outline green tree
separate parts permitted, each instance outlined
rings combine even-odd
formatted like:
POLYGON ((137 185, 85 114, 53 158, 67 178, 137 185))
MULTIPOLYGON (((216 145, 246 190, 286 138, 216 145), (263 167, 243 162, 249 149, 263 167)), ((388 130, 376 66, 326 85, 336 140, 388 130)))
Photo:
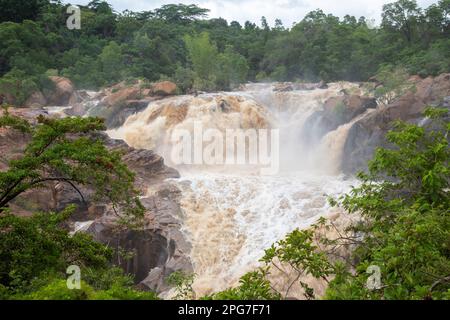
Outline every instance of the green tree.
POLYGON ((194 281, 195 275, 193 274, 187 274, 182 271, 176 271, 171 273, 167 279, 167 283, 171 286, 175 287, 176 294, 174 299, 179 300, 184 300, 195 299, 195 294, 192 286, 194 281))
POLYGON ((406 69, 401 67, 394 67, 389 65, 381 68, 378 73, 376 77, 381 84, 376 88, 374 93, 378 103, 380 104, 387 105, 393 102, 400 97, 409 91, 413 91, 415 88, 413 83, 409 82, 409 75, 406 69))
POLYGON ((84 32, 94 35, 99 35, 104 38, 108 38, 112 37, 115 33, 116 27, 116 17, 110 4, 105 1, 94 0, 89 3, 87 7, 91 11, 82 11, 82 16, 84 32))
POLYGON ((67 218, 72 214, 74 207, 70 207, 60 213, 38 213, 29 218, 19 217, 7 212, 0 215, 0 299, 41 300, 101 300, 128 299, 132 300, 147 299, 153 300, 158 298, 153 292, 141 292, 133 289, 133 278, 128 275, 124 275, 122 270, 109 265, 114 253, 110 248, 93 240, 91 236, 81 233, 70 235, 63 226, 67 218), (80 267, 82 281, 80 289, 71 290, 67 287, 66 276, 66 268, 71 265, 76 265, 80 267))
POLYGON ((36 20, 39 15, 42 11, 49 3, 51 1, 45 0, 31 0, 24 2, 20 2, 12 0, 0 0, 0 9, 1 7, 0 16, 0 23, 5 21, 16 22, 21 22, 24 20, 36 20))
POLYGON ((96 191, 92 200, 108 199, 112 202, 114 210, 125 220, 143 216, 144 210, 137 197, 138 193, 133 185, 134 175, 121 160, 120 153, 108 150, 101 139, 96 133, 105 129, 102 119, 94 118, 76 118, 52 119, 41 116, 37 117, 38 125, 32 126, 20 118, 10 115, 6 108, 0 118, 0 128, 5 126, 20 130, 30 136, 30 140, 22 157, 9 162, 7 171, 0 172, 0 212, 5 210, 10 202, 26 191, 42 187, 49 183, 59 182, 69 185, 79 193, 80 197, 85 200, 77 185, 91 186, 96 191))
POLYGON ((102 72, 104 73, 104 78, 107 83, 112 83, 116 82, 121 79, 121 72, 123 69, 123 56, 121 51, 121 47, 115 42, 113 41, 103 48, 102 52, 99 56, 102 68, 102 72))
POLYGON ((234 51, 233 47, 227 46, 224 52, 218 55, 218 68, 219 68, 217 76, 217 87, 221 89, 229 89, 246 81, 249 68, 246 60, 243 56, 238 53, 234 51))
POLYGON ((30 94, 39 89, 36 78, 28 76, 26 73, 18 69, 13 69, 0 79, 0 94, 5 96, 8 103, 16 105, 21 105, 26 101, 30 94))
POLYGON ((250 272, 243 276, 240 280, 240 284, 238 287, 229 289, 212 295, 203 297, 203 300, 280 300, 280 295, 271 288, 271 284, 266 278, 267 274, 267 270, 261 269, 256 271, 250 272))
POLYGON ((189 5, 179 4, 167 4, 155 10, 154 14, 156 18, 165 20, 170 23, 187 23, 195 21, 200 18, 204 18, 210 10, 206 9, 200 8, 198 6, 193 4, 189 5))
POLYGON ((416 38, 417 34, 420 17, 422 13, 415 0, 399 0, 399 1, 392 3, 384 5, 383 9, 382 18, 382 26, 388 29, 388 30, 400 32, 408 42, 412 42, 416 38))
POLYGON ((211 90, 215 88, 215 84, 217 80, 217 71, 218 50, 216 46, 211 43, 208 33, 204 32, 197 36, 192 36, 186 35, 184 39, 186 47, 188 51, 189 59, 192 64, 192 67, 196 75, 194 87, 200 90, 211 90))
POLYGON ((0 269, 0 284, 14 291, 27 289, 32 283, 35 276, 45 277, 50 274, 59 273, 64 273, 67 267, 74 264, 79 266, 88 265, 95 268, 106 268, 112 255, 111 250, 100 244, 93 242, 91 238, 81 233, 69 238, 68 232, 61 227, 62 223, 70 216, 74 209, 72 206, 59 213, 39 213, 30 218, 19 217, 7 212, 0 215, 0 254, 1 258, 0 269))

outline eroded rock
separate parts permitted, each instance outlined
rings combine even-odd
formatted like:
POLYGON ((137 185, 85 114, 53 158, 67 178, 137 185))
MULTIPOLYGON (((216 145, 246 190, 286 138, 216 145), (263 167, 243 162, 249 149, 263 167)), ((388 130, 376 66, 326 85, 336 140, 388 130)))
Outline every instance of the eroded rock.
POLYGON ((50 79, 54 84, 54 89, 47 93, 46 92, 47 105, 54 106, 66 106, 74 104, 77 102, 77 99, 75 91, 75 87, 71 80, 67 78, 63 77, 55 76, 50 77, 50 79))
POLYGON ((367 162, 373 157, 376 147, 381 146, 387 146, 384 136, 392 127, 393 120, 400 120, 418 123, 423 118, 422 113, 428 105, 449 107, 446 101, 450 95, 450 74, 443 74, 435 78, 429 77, 425 79, 415 78, 413 79, 416 89, 407 93, 388 106, 380 108, 357 121, 349 128, 348 136, 344 146, 342 165, 342 169, 347 173, 352 173, 363 170, 367 170, 367 162))
POLYGON ((329 132, 335 130, 340 126, 350 121, 370 108, 376 108, 377 104, 375 98, 364 97, 356 95, 344 95, 340 96, 332 97, 326 100, 323 106, 323 110, 314 113, 306 120, 303 132, 303 140, 314 143, 318 143, 323 136, 329 132))
POLYGON ((151 91, 154 95, 163 96, 167 96, 175 94, 177 89, 177 85, 174 83, 170 81, 161 81, 163 82, 158 82, 153 84, 150 89, 151 91))

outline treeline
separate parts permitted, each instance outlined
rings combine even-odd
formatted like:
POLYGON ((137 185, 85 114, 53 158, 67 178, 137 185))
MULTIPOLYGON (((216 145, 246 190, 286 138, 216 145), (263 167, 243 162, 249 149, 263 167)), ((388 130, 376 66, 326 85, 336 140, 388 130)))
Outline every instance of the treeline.
POLYGON ((422 10, 414 0, 401 0, 384 6, 381 25, 375 28, 363 17, 346 16, 342 19, 318 10, 309 13, 302 21, 290 28, 283 26, 282 20, 277 20, 272 28, 263 16, 260 25, 250 22, 243 25, 235 21, 229 22, 223 19, 206 19, 208 10, 192 5, 165 5, 153 11, 116 13, 107 2, 95 0, 81 7, 81 30, 69 30, 66 25, 68 5, 49 0, 32 0, 25 2, 0 0, 0 93, 14 95, 19 105, 32 90, 44 90, 50 86, 48 75, 61 75, 71 78, 79 88, 93 89, 119 81, 134 78, 144 78, 148 80, 173 79, 183 91, 228 89, 247 80, 272 80, 331 81, 335 80, 366 81, 382 66, 402 64, 412 74, 433 75, 450 71, 450 0, 442 0, 422 10))

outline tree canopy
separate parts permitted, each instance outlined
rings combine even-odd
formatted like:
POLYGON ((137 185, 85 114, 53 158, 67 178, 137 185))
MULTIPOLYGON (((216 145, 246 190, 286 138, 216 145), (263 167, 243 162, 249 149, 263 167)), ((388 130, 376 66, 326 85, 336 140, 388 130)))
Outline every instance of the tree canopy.
POLYGON ((90 186, 94 191, 93 200, 107 199, 111 202, 116 213, 126 219, 127 217, 138 218, 142 216, 144 211, 138 199, 138 193, 133 186, 134 180, 134 175, 121 160, 120 153, 108 150, 98 134, 99 130, 106 130, 102 119, 96 118, 88 118, 70 117, 62 119, 53 119, 42 116, 37 117, 38 124, 32 127, 26 120, 9 114, 6 107, 0 119, 0 127, 7 127, 18 130, 29 135, 30 139, 22 157, 12 160, 8 164, 8 170, 0 172, 0 213, 8 207, 9 203, 25 192, 31 190, 43 187, 46 183, 58 182, 68 185, 77 191, 82 199, 85 200, 78 186, 90 186))
POLYGON ((131 78, 144 78, 150 81, 169 79, 179 81, 184 90, 199 88, 210 90, 228 89, 237 82, 260 80, 301 81, 335 80, 366 81, 386 65, 404 68, 409 74, 436 75, 450 70, 450 35, 449 0, 440 0, 427 8, 420 8, 414 0, 401 0, 384 6, 380 26, 376 27, 364 17, 347 16, 340 18, 319 10, 312 11, 291 28, 284 27, 281 20, 269 21, 263 16, 260 25, 248 21, 243 25, 235 21, 207 17, 208 10, 195 5, 173 4, 165 5, 152 11, 138 12, 126 11, 118 13, 105 1, 92 1, 86 6, 81 6, 81 30, 68 30, 66 26, 66 5, 56 1, 3 1, 0 29, 0 93, 16 90, 18 97, 13 103, 21 105, 28 93, 46 86, 46 71, 52 70, 73 80, 78 88, 93 89, 131 78), (212 74, 199 73, 197 60, 201 60, 206 49, 205 45, 200 46, 202 50, 194 49, 193 44, 207 37, 211 48, 216 48, 218 57, 209 57, 203 63, 215 58, 222 63, 212 74), (217 73, 225 73, 221 80, 217 77, 217 73))

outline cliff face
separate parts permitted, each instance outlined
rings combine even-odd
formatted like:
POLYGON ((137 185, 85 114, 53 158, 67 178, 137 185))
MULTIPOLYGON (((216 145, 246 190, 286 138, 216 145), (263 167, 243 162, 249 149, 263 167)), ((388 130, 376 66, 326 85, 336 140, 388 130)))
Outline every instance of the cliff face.
MULTIPOLYGON (((56 184, 48 184, 48 188, 28 192, 14 201, 11 207, 13 213, 23 216, 28 216, 37 211, 62 210, 70 204, 77 204, 77 209, 66 227, 74 228, 76 232, 88 232, 97 240, 115 249, 117 253, 113 262, 119 265, 128 273, 135 275, 136 282, 144 289, 149 289, 161 292, 168 289, 164 281, 164 277, 177 270, 191 271, 192 267, 188 256, 190 248, 181 231, 180 219, 182 214, 179 204, 179 197, 180 191, 171 183, 165 180, 169 178, 176 178, 180 175, 176 170, 165 166, 163 158, 150 150, 140 150, 129 147, 123 141, 110 139, 106 134, 100 134, 107 147, 113 150, 120 150, 124 153, 123 160, 136 175, 136 186, 141 192, 142 196, 141 200, 146 210, 144 227, 140 230, 133 230, 118 228, 110 202, 96 203, 90 200, 92 190, 81 188, 86 200, 85 204, 76 191, 66 185, 56 184), (132 259, 125 259, 119 252, 126 252, 132 259)), ((30 137, 15 131, 0 127, 0 170, 6 170, 8 161, 15 158, 20 157, 30 137)), ((47 115, 45 111, 36 109, 9 109, 10 113, 32 120, 39 114, 47 115)))
POLYGON ((377 147, 386 145, 385 135, 392 127, 392 122, 396 120, 401 120, 419 124, 423 117, 422 113, 427 106, 436 106, 445 107, 450 109, 450 74, 443 74, 435 78, 431 77, 424 79, 411 79, 415 84, 415 90, 409 92, 404 95, 391 104, 383 107, 380 106, 373 112, 353 123, 349 130, 346 142, 344 146, 342 164, 342 170, 347 173, 353 173, 360 170, 365 170, 367 166, 367 161, 371 159, 377 147))
POLYGON ((306 121, 301 134, 303 140, 315 145, 323 143, 324 139, 330 139, 334 143, 337 137, 340 142, 339 149, 338 171, 348 174, 353 174, 359 171, 367 169, 367 162, 373 157, 376 147, 386 146, 385 136, 388 131, 392 129, 394 120, 401 120, 418 124, 422 121, 425 121, 422 112, 429 106, 450 107, 450 74, 443 74, 436 77, 429 77, 425 79, 416 76, 409 79, 411 83, 411 89, 387 105, 377 105, 376 99, 366 96, 368 92, 360 92, 356 94, 349 94, 346 90, 342 90, 339 95, 330 97, 323 102, 321 108, 312 113, 306 121))

